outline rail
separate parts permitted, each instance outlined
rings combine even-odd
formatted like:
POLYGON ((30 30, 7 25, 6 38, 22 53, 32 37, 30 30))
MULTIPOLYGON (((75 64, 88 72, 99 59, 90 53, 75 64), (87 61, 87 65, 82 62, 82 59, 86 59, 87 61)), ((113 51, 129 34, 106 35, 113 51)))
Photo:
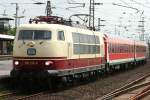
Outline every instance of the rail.
POLYGON ((139 100, 143 98, 149 94, 150 92, 150 83, 148 86, 138 93, 129 99, 132 100, 139 100))
MULTIPOLYGON (((120 95, 132 90, 137 89, 144 86, 148 86, 150 83, 150 82, 146 82, 141 84, 135 85, 136 84, 142 81, 150 76, 150 73, 149 73, 144 76, 132 82, 131 82, 128 84, 120 88, 115 90, 115 91, 112 92, 107 94, 100 98, 97 98, 97 100, 108 100, 120 95)), ((136 100, 138 99, 134 99, 132 100, 136 100)))
POLYGON ((14 91, 1 91, 0 94, 1 92, 0 96, 0 100, 5 99, 3 98, 8 98, 18 93, 14 91))
POLYGON ((19 97, 20 98, 15 98, 15 100, 39 100, 44 98, 42 97, 48 98, 48 100, 50 99, 51 100, 53 97, 55 100, 59 99, 57 100, 61 99, 66 100, 74 100, 74 98, 70 96, 60 95, 56 95, 50 94, 47 92, 41 92, 39 93, 27 96, 19 97))

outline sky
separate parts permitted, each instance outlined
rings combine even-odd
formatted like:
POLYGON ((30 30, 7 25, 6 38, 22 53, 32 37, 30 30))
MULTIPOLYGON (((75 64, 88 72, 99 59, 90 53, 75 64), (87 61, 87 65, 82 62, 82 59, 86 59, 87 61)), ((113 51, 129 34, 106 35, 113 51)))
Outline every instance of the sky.
MULTIPOLYGON (((150 36, 150 12, 149 14, 150 8, 150 0, 95 0, 95 3, 104 3, 101 5, 95 5, 95 25, 96 27, 98 23, 97 19, 100 18, 106 21, 103 21, 100 23, 106 26, 100 28, 102 32, 106 32, 110 34, 115 34, 128 37, 137 38, 139 37, 139 34, 142 34, 140 30, 142 29, 137 26, 141 25, 141 20, 143 16, 144 18, 144 26, 146 37, 150 36)), ((15 13, 15 5, 10 3, 18 3, 19 7, 19 16, 24 16, 24 18, 20 19, 20 24, 23 24, 28 23, 29 18, 33 18, 36 16, 45 15, 46 4, 40 5, 38 5, 32 4, 36 2, 36 1, 45 3, 48 1, 46 0, 0 0, 0 15, 1 17, 5 10, 5 13, 9 15, 8 16, 13 18, 15 13)), ((52 15, 55 15, 65 17, 66 19, 70 16, 74 14, 89 14, 89 4, 90 0, 51 0, 52 10, 52 15), (80 3, 82 4, 68 4, 70 3, 80 3), (85 3, 85 7, 84 8, 82 3, 85 3)), ((14 26, 15 21, 11 21, 11 25, 14 26)), ((73 18, 76 19, 78 18, 73 18)))

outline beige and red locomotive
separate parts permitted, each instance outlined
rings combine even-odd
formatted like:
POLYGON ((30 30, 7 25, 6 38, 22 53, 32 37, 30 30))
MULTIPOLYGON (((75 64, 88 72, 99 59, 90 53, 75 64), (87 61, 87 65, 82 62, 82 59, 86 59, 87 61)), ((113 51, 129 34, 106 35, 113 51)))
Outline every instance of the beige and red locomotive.
POLYGON ((33 70, 46 70, 50 74, 57 74, 58 76, 62 76, 67 75, 89 71, 100 69, 105 67, 104 48, 104 44, 103 35, 98 32, 96 32, 84 29, 78 28, 74 28, 69 26, 54 24, 26 24, 28 25, 23 25, 18 28, 16 37, 14 42, 13 63, 14 67, 13 71, 16 72, 16 71, 33 70))

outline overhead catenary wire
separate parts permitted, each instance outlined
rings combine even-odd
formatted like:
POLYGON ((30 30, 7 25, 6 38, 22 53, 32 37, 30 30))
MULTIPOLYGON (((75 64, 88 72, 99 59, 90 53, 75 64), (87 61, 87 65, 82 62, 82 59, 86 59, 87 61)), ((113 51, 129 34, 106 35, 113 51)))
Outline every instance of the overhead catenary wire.
POLYGON ((128 3, 122 0, 119 0, 123 3, 126 4, 126 5, 131 7, 128 3))
POLYGON ((65 9, 77 8, 81 7, 85 7, 85 3, 80 3, 72 1, 74 2, 69 2, 71 1, 67 0, 67 3, 73 5, 80 5, 78 6, 68 7, 65 9))
POLYGON ((123 7, 132 9, 137 11, 138 14, 139 10, 139 9, 133 7, 122 5, 116 3, 112 3, 112 5, 114 5, 123 7))
POLYGON ((142 3, 138 2, 134 0, 131 0, 131 1, 136 3, 137 4, 146 8, 150 8, 150 6, 148 6, 142 3))

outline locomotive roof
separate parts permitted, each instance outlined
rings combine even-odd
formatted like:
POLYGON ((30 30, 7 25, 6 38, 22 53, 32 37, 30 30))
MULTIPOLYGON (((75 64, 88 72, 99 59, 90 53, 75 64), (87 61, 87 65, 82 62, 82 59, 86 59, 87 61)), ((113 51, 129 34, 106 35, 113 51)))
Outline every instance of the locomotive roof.
POLYGON ((105 34, 105 36, 109 42, 117 43, 115 42, 119 43, 123 43, 134 44, 135 41, 135 44, 142 45, 147 45, 147 43, 143 41, 136 40, 122 37, 115 35, 111 35, 113 34, 109 35, 111 34, 105 34))
POLYGON ((88 30, 88 29, 76 27, 69 26, 60 24, 49 24, 45 23, 41 23, 39 24, 24 24, 20 25, 19 29, 20 28, 34 28, 32 27, 36 28, 34 27, 43 28, 48 28, 49 27, 54 28, 58 28, 59 25, 59 28, 66 27, 68 27, 75 28, 88 30))
POLYGON ((46 29, 50 27, 51 28, 56 28, 56 25, 58 28, 58 25, 60 29, 62 26, 63 25, 57 24, 23 24, 21 25, 20 25, 19 29, 23 29, 21 28, 26 29, 26 28, 29 29, 36 28, 40 29, 43 28, 41 29, 45 28, 46 28, 46 29))
MULTIPOLYGON (((67 29, 72 28, 82 30, 88 31, 92 31, 92 30, 81 28, 68 26, 59 24, 47 24, 43 23, 45 24, 25 24, 19 25, 21 26, 17 29, 21 30, 25 29, 23 30, 30 29, 35 28, 33 29, 37 28, 37 30, 42 29, 58 29, 56 28, 60 29, 62 29, 66 28, 64 29, 69 28, 67 29)), ((102 34, 102 33, 98 31, 94 31, 95 33, 102 34)))

